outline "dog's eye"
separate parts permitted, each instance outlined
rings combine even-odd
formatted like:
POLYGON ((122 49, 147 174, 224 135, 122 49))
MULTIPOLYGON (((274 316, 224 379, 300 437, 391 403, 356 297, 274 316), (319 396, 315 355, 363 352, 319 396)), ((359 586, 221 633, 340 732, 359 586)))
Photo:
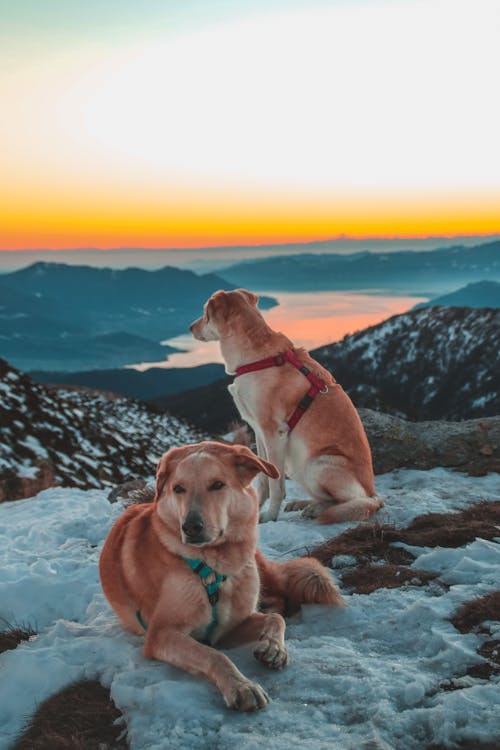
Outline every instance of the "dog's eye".
POLYGON ((216 480, 218 481, 213 482, 209 487, 209 491, 214 491, 222 489, 225 485, 222 481, 216 480))
POLYGON ((174 493, 179 494, 185 493, 186 492, 185 488, 181 485, 180 484, 176 484, 173 488, 174 493))

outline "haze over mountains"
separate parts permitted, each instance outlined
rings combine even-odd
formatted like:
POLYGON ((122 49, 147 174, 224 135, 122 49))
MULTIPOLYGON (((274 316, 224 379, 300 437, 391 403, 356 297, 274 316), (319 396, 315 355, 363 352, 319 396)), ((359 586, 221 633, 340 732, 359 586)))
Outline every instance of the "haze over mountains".
POLYGON ((346 254, 359 252, 390 253, 400 250, 421 251, 431 251, 438 247, 463 246, 475 246, 488 241, 500 240, 500 235, 476 236, 465 235, 452 237, 402 238, 373 238, 363 239, 344 237, 329 240, 292 243, 191 248, 116 248, 107 250, 91 248, 85 248, 58 250, 44 249, 28 250, 5 250, 0 252, 0 271, 16 270, 38 261, 55 262, 77 265, 90 265, 95 267, 126 268, 132 266, 155 269, 168 265, 204 272, 219 270, 237 261, 274 256, 308 253, 333 253, 346 254))

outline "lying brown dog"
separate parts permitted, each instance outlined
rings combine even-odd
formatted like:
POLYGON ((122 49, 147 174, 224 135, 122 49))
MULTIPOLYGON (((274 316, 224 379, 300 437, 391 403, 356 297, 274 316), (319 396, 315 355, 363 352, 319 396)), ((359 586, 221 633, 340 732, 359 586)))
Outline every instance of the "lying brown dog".
POLYGON ((145 635, 144 653, 146 657, 160 659, 189 672, 207 677, 219 688, 227 705, 243 712, 262 708, 268 703, 268 696, 258 684, 250 682, 224 654, 214 649, 213 645, 228 647, 247 642, 257 644, 253 655, 270 669, 279 669, 287 664, 287 653, 284 643, 285 623, 281 614, 257 612, 261 576, 267 598, 282 608, 296 609, 303 603, 344 604, 328 573, 316 560, 304 558, 283 563, 268 562, 257 549, 258 499, 250 483, 259 471, 277 479, 278 472, 274 465, 257 457, 246 446, 233 446, 212 442, 172 449, 162 457, 158 467, 155 501, 149 504, 131 506, 113 526, 101 553, 100 573, 103 590, 123 625, 132 632, 145 635))
POLYGON ((375 492, 371 453, 364 429, 358 414, 349 398, 330 373, 309 356, 305 349, 296 349, 287 337, 272 330, 266 323, 257 307, 258 297, 248 290, 241 289, 229 292, 218 291, 205 304, 203 317, 194 322, 190 327, 194 337, 202 341, 219 340, 228 373, 237 375, 229 390, 243 419, 249 423, 255 432, 259 456, 274 463, 281 476, 259 479, 259 493, 261 505, 270 497, 269 510, 261 515, 261 520, 276 520, 285 491, 285 472, 306 489, 312 502, 295 503, 295 507, 306 507, 305 513, 323 523, 368 519, 383 503, 375 492))

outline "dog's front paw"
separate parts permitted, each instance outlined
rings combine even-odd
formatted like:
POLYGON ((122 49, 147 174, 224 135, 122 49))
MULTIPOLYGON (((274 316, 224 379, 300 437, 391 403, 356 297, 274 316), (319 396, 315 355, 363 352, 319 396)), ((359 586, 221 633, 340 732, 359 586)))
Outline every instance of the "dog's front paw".
POLYGON ((290 512, 302 510, 308 506, 310 502, 306 500, 292 500, 287 503, 284 508, 284 512, 290 512))
POLYGON ((268 510, 264 511, 262 511, 259 516, 259 523, 265 523, 269 521, 276 521, 276 517, 268 510))
POLYGON ((324 503, 316 501, 309 501, 305 506, 302 511, 301 516, 307 519, 314 519, 318 518, 323 511, 330 507, 331 503, 324 503))
POLYGON ((250 712, 262 709, 269 703, 269 698, 264 690, 259 684, 248 681, 236 681, 224 698, 226 703, 229 708, 240 711, 250 712))
POLYGON ((281 642, 274 638, 263 637, 259 642, 254 651, 255 658, 266 666, 271 669, 280 669, 287 665, 288 659, 288 653, 286 647, 281 642))

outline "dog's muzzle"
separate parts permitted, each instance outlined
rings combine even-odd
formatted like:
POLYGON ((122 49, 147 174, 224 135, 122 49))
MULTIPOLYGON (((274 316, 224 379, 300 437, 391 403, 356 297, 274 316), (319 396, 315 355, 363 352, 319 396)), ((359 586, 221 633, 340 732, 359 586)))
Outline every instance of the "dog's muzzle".
POLYGON ((205 525, 201 515, 198 511, 190 510, 186 516, 182 525, 182 530, 188 543, 195 544, 201 544, 209 541, 205 532, 205 525))

